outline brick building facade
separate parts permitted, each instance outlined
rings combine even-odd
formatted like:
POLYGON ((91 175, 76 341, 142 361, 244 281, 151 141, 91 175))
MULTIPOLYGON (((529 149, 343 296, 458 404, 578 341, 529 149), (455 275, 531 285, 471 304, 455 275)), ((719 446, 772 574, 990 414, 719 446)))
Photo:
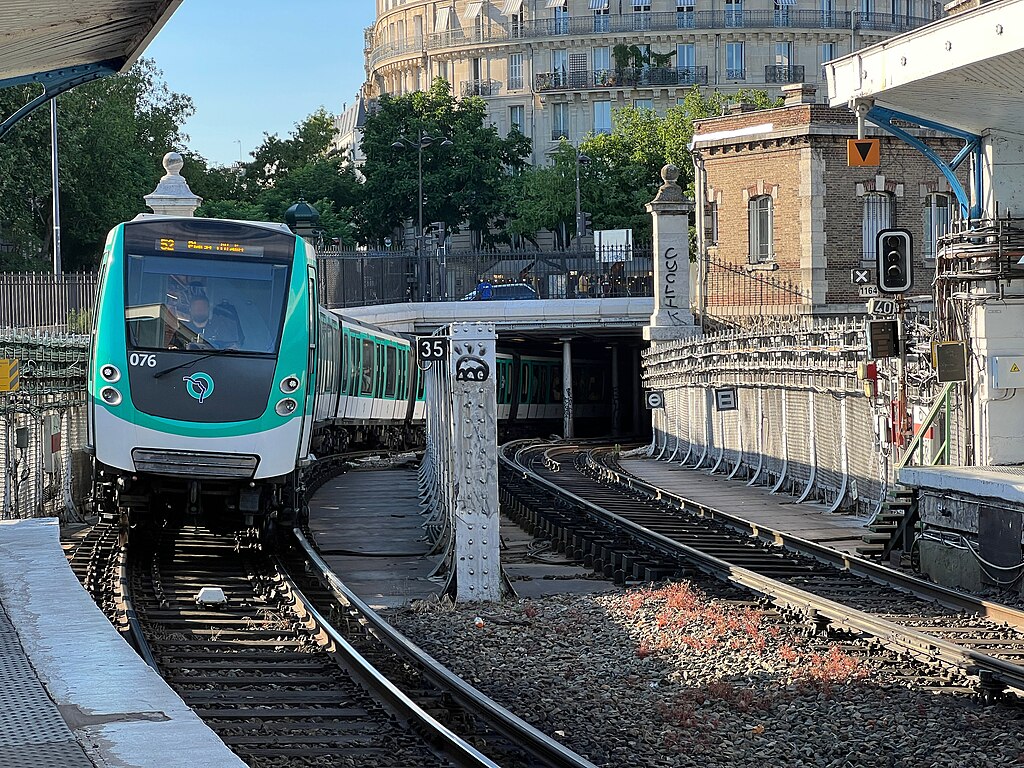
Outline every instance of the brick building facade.
MULTIPOLYGON (((856 137, 856 117, 850 110, 815 104, 813 88, 795 84, 787 89, 786 106, 768 111, 741 111, 696 122, 693 150, 696 171, 697 253, 702 267, 696 288, 698 306, 714 314, 716 309, 734 314, 775 312, 863 313, 864 301, 850 281, 853 267, 874 266, 874 232, 885 227, 902 227, 912 232, 915 283, 908 295, 928 295, 934 273, 934 244, 936 236, 946 231, 957 212, 956 200, 941 172, 918 151, 899 139, 869 125, 865 136, 881 138, 881 164, 877 167, 848 167, 847 140, 856 137)), ((951 160, 962 146, 961 141, 914 129, 944 160, 951 160)), ((957 174, 965 185, 968 170, 965 163, 957 174)))

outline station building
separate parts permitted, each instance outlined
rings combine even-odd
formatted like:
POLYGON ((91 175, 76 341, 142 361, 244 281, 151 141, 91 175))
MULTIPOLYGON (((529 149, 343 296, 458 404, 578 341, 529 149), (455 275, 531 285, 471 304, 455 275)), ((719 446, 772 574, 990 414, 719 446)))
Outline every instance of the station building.
MULTIPOLYGON (((956 209, 954 196, 941 172, 920 152, 894 136, 870 127, 865 135, 881 139, 880 166, 849 167, 847 155, 847 140, 857 138, 856 116, 847 108, 818 104, 814 85, 797 84, 786 87, 786 105, 773 110, 745 111, 745 105, 736 104, 729 115, 696 122, 693 142, 699 274, 695 287, 698 306, 741 314, 744 304, 762 314, 766 303, 778 305, 777 312, 864 314, 865 299, 850 279, 853 268, 875 268, 875 236, 880 229, 895 227, 909 229, 913 239, 914 287, 908 295, 930 297, 938 238, 949 231, 956 209), (741 273, 788 288, 750 293, 748 280, 728 278, 741 273)), ((956 155, 963 142, 928 130, 909 129, 947 162, 956 155)), ((957 173, 966 181, 965 168, 957 173)))
POLYGON ((456 96, 481 96, 488 104, 490 119, 503 135, 516 128, 533 140, 534 162, 539 162, 564 138, 575 144, 586 135, 611 132, 613 109, 628 106, 654 109, 662 114, 696 85, 731 93, 742 88, 764 89, 778 97, 784 84, 802 82, 825 88, 824 62, 923 25, 942 14, 941 3, 920 0, 664 0, 377 0, 377 22, 365 31, 367 98, 423 90, 438 76, 452 83, 456 96), (623 49, 634 45, 644 60, 625 59, 623 49))

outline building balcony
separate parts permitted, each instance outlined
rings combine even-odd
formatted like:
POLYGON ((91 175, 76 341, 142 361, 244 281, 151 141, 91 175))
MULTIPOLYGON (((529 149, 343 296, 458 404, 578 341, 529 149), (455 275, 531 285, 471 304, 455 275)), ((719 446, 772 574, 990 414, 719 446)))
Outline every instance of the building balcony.
POLYGON ((494 23, 484 26, 428 34, 422 39, 386 43, 373 40, 374 45, 369 57, 370 67, 385 59, 408 55, 416 55, 439 49, 522 40, 599 35, 633 36, 637 33, 691 30, 788 28, 797 29, 823 29, 870 32, 882 34, 907 32, 929 23, 933 19, 878 13, 786 8, 774 10, 711 10, 590 15, 530 20, 513 25, 494 23))
POLYGON ((765 83, 774 83, 779 84, 804 82, 805 70, 804 66, 800 65, 770 65, 765 67, 765 83))
POLYGON ((461 97, 480 96, 485 97, 498 95, 502 84, 498 81, 486 79, 480 79, 461 82, 460 93, 461 97))
POLYGON ((569 90, 601 89, 606 88, 706 85, 708 81, 708 66, 698 66, 671 68, 626 68, 622 70, 600 70, 584 72, 562 72, 540 73, 535 76, 535 90, 539 92, 569 90))
POLYGON ((745 68, 732 68, 727 68, 725 72, 725 80, 746 80, 745 68))

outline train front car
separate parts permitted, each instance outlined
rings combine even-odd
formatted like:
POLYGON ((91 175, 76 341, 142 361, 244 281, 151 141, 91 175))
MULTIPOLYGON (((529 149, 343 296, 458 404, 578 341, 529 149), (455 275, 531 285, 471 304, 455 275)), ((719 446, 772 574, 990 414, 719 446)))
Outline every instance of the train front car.
POLYGON ((109 234, 103 259, 90 366, 90 442, 95 452, 97 503, 101 512, 127 508, 161 517, 166 512, 186 512, 229 526, 251 526, 265 519, 292 513, 299 506, 298 469, 308 457, 315 389, 308 384, 316 367, 316 297, 315 258, 310 248, 282 225, 148 216, 118 226, 109 234))

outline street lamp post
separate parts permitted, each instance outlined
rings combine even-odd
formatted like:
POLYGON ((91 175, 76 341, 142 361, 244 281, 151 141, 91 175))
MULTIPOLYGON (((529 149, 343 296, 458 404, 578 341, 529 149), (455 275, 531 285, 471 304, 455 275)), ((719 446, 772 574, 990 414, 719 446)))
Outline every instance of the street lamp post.
MULTIPOLYGON (((415 149, 417 153, 418 185, 418 222, 416 238, 416 256, 419 274, 419 297, 422 302, 426 292, 427 285, 423 241, 423 149, 432 146, 436 140, 421 129, 417 140, 413 141, 402 136, 391 145, 393 149, 415 149)), ((451 140, 444 137, 439 145, 443 147, 450 147, 454 145, 451 140)))

